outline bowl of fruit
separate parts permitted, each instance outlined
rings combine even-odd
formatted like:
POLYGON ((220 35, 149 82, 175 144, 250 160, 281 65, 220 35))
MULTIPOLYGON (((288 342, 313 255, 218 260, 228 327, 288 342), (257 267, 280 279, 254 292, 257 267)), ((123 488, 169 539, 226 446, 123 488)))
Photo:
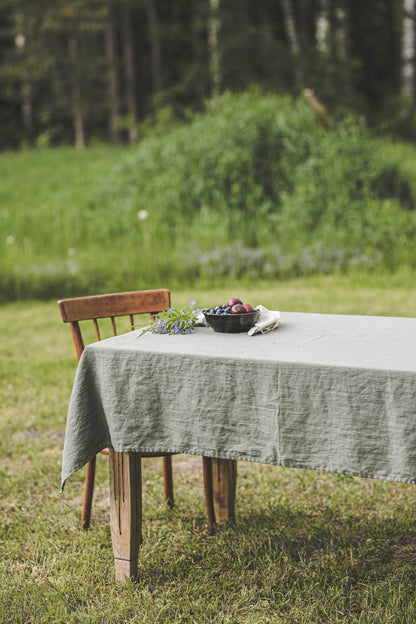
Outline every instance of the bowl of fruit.
POLYGON ((212 308, 207 308, 202 311, 208 325, 216 332, 229 333, 234 333, 247 332, 256 322, 260 312, 248 304, 245 304, 239 299, 234 298, 229 300, 227 304, 218 305, 212 308))

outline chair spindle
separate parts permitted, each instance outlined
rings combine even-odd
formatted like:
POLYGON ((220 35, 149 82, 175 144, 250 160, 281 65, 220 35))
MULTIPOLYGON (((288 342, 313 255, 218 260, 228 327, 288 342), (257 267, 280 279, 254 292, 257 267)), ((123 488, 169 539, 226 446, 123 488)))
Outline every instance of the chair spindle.
POLYGON ((110 318, 111 318, 111 322, 112 326, 113 334, 115 337, 117 334, 116 326, 115 322, 115 319, 112 315, 110 318))
POLYGON ((93 321, 94 323, 96 336, 98 341, 102 340, 101 339, 99 329, 98 323, 96 318, 94 318, 93 321))

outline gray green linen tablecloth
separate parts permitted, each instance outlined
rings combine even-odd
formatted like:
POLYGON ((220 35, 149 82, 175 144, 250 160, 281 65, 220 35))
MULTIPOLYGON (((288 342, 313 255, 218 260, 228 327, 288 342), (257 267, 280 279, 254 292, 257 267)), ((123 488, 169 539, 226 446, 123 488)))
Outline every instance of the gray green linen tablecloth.
POLYGON ((416 483, 416 319, 403 318, 310 314, 281 312, 281 326, 272 332, 260 335, 214 333, 211 328, 198 328, 190 335, 168 335, 129 333, 87 346, 79 363, 69 406, 62 467, 62 483, 104 447, 112 447, 119 452, 166 451, 329 471, 412 483, 416 483))

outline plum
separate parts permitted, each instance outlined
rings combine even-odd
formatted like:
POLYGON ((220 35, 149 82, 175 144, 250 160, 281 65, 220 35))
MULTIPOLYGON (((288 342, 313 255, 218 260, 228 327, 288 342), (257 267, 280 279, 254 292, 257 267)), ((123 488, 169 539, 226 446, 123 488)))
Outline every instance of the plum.
POLYGON ((246 312, 249 313, 254 312, 256 311, 254 307, 249 304, 245 304, 244 307, 246 312))
POLYGON ((228 307, 232 308, 235 305, 239 304, 243 305, 243 303, 240 299, 236 298, 235 298, 228 300, 228 307))
POLYGON ((246 310, 243 304, 239 303, 235 303, 231 308, 231 314, 245 314, 246 312, 246 310))

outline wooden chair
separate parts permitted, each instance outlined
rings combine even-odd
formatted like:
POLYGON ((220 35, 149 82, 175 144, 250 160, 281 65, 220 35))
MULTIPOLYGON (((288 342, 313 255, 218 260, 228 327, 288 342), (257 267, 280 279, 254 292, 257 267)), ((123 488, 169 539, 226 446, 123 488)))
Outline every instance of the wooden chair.
MULTIPOLYGON (((134 330, 134 315, 141 314, 150 314, 150 320, 154 319, 156 314, 170 308, 170 292, 166 289, 157 289, 72 298, 58 301, 58 305, 64 322, 70 323, 73 338, 77 355, 79 360, 84 349, 84 341, 80 326, 80 321, 93 321, 95 329, 95 340, 101 340, 98 319, 110 319, 113 336, 117 334, 115 317, 128 316, 130 320, 130 329, 134 330)), ((82 513, 81 518, 81 527, 87 529, 90 524, 96 462, 95 456, 87 465, 82 513)), ((167 504, 172 507, 174 503, 171 454, 163 453, 143 453, 142 457, 162 457, 164 473, 164 494, 167 504)), ((203 457, 203 468, 206 504, 210 531, 214 532, 215 517, 214 512, 212 486, 211 460, 203 457)), ((102 451, 108 454, 108 449, 102 451)))

